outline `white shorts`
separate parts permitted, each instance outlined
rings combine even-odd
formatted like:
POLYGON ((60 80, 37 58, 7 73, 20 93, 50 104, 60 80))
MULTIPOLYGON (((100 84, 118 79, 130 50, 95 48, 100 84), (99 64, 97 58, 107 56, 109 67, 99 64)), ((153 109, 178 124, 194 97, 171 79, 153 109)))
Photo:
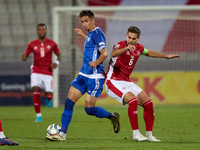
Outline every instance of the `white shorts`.
POLYGON ((53 77, 51 75, 47 75, 35 73, 32 73, 31 76, 31 87, 37 86, 44 90, 46 91, 44 92, 53 92, 53 77))
POLYGON ((112 79, 110 80, 106 80, 105 84, 106 88, 106 90, 109 96, 115 99, 121 103, 121 104, 125 105, 127 103, 124 103, 123 99, 126 93, 131 92, 136 96, 143 90, 140 87, 133 83, 132 82, 124 81, 112 80, 112 79))

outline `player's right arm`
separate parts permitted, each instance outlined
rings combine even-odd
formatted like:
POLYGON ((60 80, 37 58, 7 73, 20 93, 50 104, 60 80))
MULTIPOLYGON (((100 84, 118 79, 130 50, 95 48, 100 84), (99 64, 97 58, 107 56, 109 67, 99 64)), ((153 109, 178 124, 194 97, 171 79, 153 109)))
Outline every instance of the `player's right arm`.
MULTIPOLYGON (((128 50, 132 51, 136 48, 135 47, 134 45, 128 45, 128 46, 120 49, 116 48, 114 48, 112 52, 111 53, 111 57, 116 57, 124 53, 124 52, 128 50)), ((117 43, 116 45, 114 47, 116 47, 117 43)))
POLYGON ((26 52, 22 55, 21 59, 24 61, 26 61, 29 56, 26 54, 26 52))
POLYGON ((30 42, 27 47, 26 51, 24 53, 21 58, 23 61, 26 61, 29 56, 29 55, 32 51, 31 44, 31 42, 30 42))

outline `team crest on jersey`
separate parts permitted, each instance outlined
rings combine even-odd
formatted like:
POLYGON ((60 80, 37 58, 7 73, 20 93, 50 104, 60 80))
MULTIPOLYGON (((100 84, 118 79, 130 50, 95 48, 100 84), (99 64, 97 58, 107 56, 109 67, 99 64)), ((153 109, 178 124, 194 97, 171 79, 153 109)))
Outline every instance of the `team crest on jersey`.
POLYGON ((130 53, 131 52, 127 51, 127 55, 130 55, 130 53))
POLYGON ((90 38, 88 38, 88 43, 90 40, 90 38))
POLYGON ((37 46, 34 46, 34 50, 37 50, 38 49, 37 46))
POLYGON ((47 49, 50 49, 52 47, 49 45, 48 44, 47 49))
POLYGON ((115 48, 119 48, 120 44, 116 44, 115 47, 115 48))
POLYGON ((139 50, 137 53, 138 57, 140 54, 139 50))

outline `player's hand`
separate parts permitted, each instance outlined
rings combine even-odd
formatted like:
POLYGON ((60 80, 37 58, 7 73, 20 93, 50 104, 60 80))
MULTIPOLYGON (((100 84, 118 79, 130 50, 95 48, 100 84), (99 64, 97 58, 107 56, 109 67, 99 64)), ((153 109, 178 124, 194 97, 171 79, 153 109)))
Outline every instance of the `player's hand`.
POLYGON ((126 50, 134 51, 136 47, 133 45, 128 45, 126 48, 126 50))
POLYGON ((75 32, 85 38, 87 37, 82 31, 81 29, 77 28, 75 28, 74 32, 75 32))
POLYGON ((28 57, 26 53, 24 53, 21 58, 23 61, 27 61, 26 60, 28 57))
POLYGON ((89 62, 90 67, 93 68, 97 66, 95 62, 91 61, 92 62, 89 62))
POLYGON ((166 58, 166 59, 179 58, 180 58, 180 55, 174 54, 169 54, 171 55, 167 55, 166 58))
POLYGON ((56 63, 52 63, 50 67, 54 69, 57 68, 57 64, 56 63))

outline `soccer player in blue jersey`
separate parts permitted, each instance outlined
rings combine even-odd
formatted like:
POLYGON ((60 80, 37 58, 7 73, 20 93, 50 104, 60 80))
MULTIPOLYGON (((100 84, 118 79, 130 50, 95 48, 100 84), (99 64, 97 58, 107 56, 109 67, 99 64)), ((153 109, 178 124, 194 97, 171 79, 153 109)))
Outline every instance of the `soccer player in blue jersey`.
POLYGON ((51 136, 46 136, 47 139, 53 141, 66 141, 66 134, 67 130, 72 118, 74 104, 86 93, 85 108, 86 113, 89 115, 95 116, 99 118, 107 118, 111 120, 113 125, 114 131, 116 133, 118 133, 120 129, 119 117, 119 113, 111 113, 107 111, 100 107, 95 107, 95 104, 102 91, 105 78, 103 63, 107 56, 106 43, 106 39, 104 34, 100 28, 95 26, 95 21, 93 12, 89 10, 82 10, 79 15, 83 26, 88 33, 87 36, 79 29, 75 29, 76 33, 83 36, 86 40, 85 41, 84 48, 83 63, 82 67, 77 77, 72 81, 71 86, 69 90, 67 99, 65 101, 65 108, 63 112, 61 121, 62 125, 59 135, 51 136))

